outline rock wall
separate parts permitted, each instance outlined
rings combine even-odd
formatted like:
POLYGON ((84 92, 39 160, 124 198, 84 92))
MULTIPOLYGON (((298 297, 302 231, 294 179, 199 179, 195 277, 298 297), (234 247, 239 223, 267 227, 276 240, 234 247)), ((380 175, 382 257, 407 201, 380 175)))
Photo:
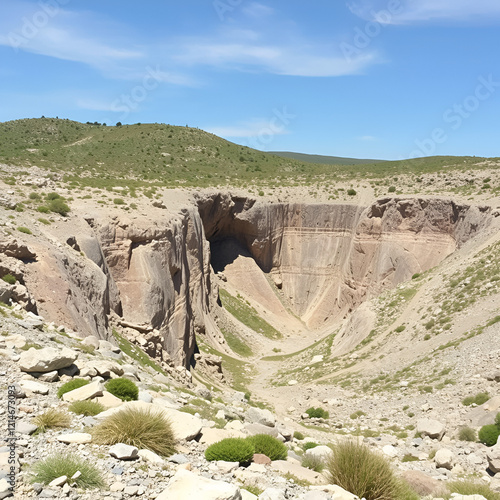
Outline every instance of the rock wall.
POLYGON ((436 265, 479 231, 488 221, 483 208, 460 206, 449 200, 397 199, 380 200, 367 208, 350 205, 257 203, 248 199, 216 194, 209 198, 199 198, 198 205, 208 239, 218 242, 234 238, 246 247, 263 271, 274 274, 293 310, 311 328, 318 327, 330 319, 349 312, 369 295, 408 279, 415 273, 426 270, 436 265))

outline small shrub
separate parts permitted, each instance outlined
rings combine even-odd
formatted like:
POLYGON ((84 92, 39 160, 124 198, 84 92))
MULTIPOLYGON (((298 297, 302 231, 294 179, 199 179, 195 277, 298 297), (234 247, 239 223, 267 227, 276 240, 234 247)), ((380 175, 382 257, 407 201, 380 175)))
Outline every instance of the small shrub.
POLYGON ((403 458, 402 457, 402 462, 408 462, 419 461, 418 457, 416 457, 413 455, 409 454, 405 454, 403 458))
POLYGON ((113 203, 117 205, 121 205, 125 204, 124 200, 121 198, 114 198, 113 203))
POLYGON ((405 325, 401 325, 399 326, 394 330, 398 333, 399 333, 403 332, 406 328, 406 326, 405 325))
POLYGON ((41 218, 36 219, 41 223, 45 225, 50 225, 51 223, 48 219, 42 218, 41 218))
POLYGON ((169 456, 175 452, 175 440, 170 421, 166 418, 160 410, 137 408, 129 407, 112 414, 91 430, 94 440, 97 444, 110 445, 122 443, 137 447, 138 449, 144 448, 154 452, 162 456, 169 456))
POLYGON ((316 472, 322 472, 325 467, 324 461, 319 457, 317 456, 309 455, 305 455, 302 460, 301 465, 306 468, 310 469, 316 472))
POLYGON ((412 280, 417 279, 422 275, 420 273, 416 273, 412 275, 412 280))
POLYGON ((89 462, 73 454, 58 453, 36 463, 33 468, 33 475, 32 482, 37 482, 45 484, 49 484, 53 480, 64 475, 70 478, 78 471, 82 474, 74 481, 79 488, 102 488, 106 485, 98 468, 89 462))
POLYGON ((62 196, 57 193, 53 192, 46 194, 46 198, 48 201, 52 201, 54 200, 62 198, 60 197, 62 196))
POLYGON ((352 196, 354 196, 358 193, 353 189, 352 188, 347 190, 347 195, 352 196))
POLYGON ((458 439, 462 441, 473 442, 477 441, 476 440, 476 431, 473 429, 467 426, 460 428, 458 435, 458 439))
POLYGON ((475 404, 478 406, 483 404, 488 401, 490 397, 488 392, 481 392, 483 393, 479 393, 474 396, 469 396, 465 398, 462 400, 462 404, 466 406, 472 406, 470 405, 475 404))
POLYGON ((42 433, 46 432, 50 428, 68 428, 71 424, 71 417, 66 413, 56 409, 52 408, 41 414, 37 416, 33 419, 33 423, 38 426, 37 432, 42 433))
POLYGON ((365 445, 352 441, 345 441, 334 445, 332 455, 326 460, 326 467, 330 484, 336 484, 356 495, 367 500, 397 500, 417 498, 407 485, 396 478, 389 463, 385 458, 371 450, 365 445))
POLYGON ((62 216, 66 216, 69 213, 70 209, 68 205, 61 198, 57 198, 49 202, 48 207, 51 212, 57 213, 62 216))
POLYGON ((139 390, 136 384, 132 381, 128 379, 124 378, 116 378, 108 381, 105 385, 106 390, 115 396, 119 398, 124 401, 132 401, 138 399, 139 390))
POLYGON ((301 432, 297 431, 295 431, 293 435, 294 439, 299 440, 303 440, 305 437, 301 432))
POLYGON ((396 191, 396 187, 394 186, 390 186, 388 190, 389 193, 394 193, 396 191))
POLYGON ((254 447, 252 443, 246 439, 240 438, 227 438, 209 446, 205 452, 205 458, 209 461, 216 461, 220 460, 232 462, 238 462, 241 464, 251 463, 254 452, 254 447))
POLYGON ((278 460, 285 460, 287 456, 288 451, 286 446, 280 441, 276 438, 272 436, 265 434, 258 434, 247 438, 249 442, 253 445, 254 449, 254 453, 262 454, 265 455, 273 461, 278 460))
POLYGON ((86 400, 84 401, 75 401, 69 406, 69 410, 79 415, 90 416, 94 416, 104 411, 105 407, 101 403, 93 401, 86 400))
POLYGON ((500 429, 497 425, 491 424, 493 425, 486 425, 482 427, 479 431, 478 435, 479 441, 487 446, 494 446, 497 442, 498 438, 500 435, 500 429))
POLYGON ((310 417, 308 418, 319 418, 328 419, 329 417, 329 413, 323 409, 319 407, 317 408, 312 407, 308 409, 304 412, 310 417))
POLYGON ((41 213, 45 213, 45 214, 50 212, 50 209, 46 206, 42 205, 37 208, 37 211, 41 213))
POLYGON ((31 235, 32 233, 32 232, 29 228, 22 226, 18 227, 17 226, 17 230, 25 234, 31 235))
POLYGON ((16 283, 17 279, 11 274, 5 274, 1 279, 7 283, 13 285, 16 283))
POLYGON ((76 378, 72 380, 67 382, 60 387, 57 394, 59 398, 63 398, 61 397, 66 393, 89 384, 89 381, 84 379, 76 378))
POLYGON ((354 420, 359 418, 359 417, 367 415, 366 414, 366 413, 360 410, 358 410, 350 415, 350 418, 354 420))

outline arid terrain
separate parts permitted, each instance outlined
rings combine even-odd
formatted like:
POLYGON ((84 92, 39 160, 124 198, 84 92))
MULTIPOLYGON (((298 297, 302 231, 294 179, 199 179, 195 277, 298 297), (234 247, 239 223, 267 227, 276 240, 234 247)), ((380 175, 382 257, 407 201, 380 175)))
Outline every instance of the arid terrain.
MULTIPOLYGON (((28 399, 19 399, 17 418, 24 423, 50 407, 66 410, 67 404, 56 397, 57 388, 72 377, 114 379, 122 365, 132 365, 144 401, 195 414, 200 428, 193 436, 181 437, 180 461, 160 462, 150 469, 109 457, 103 445, 70 444, 71 449, 96 458, 108 476, 100 498, 162 498, 178 468, 191 470, 207 478, 237 486, 238 492, 224 498, 240 498, 245 485, 251 485, 242 498, 270 498, 337 499, 354 497, 330 488, 325 477, 302 475, 303 437, 324 446, 353 436, 383 454, 423 498, 450 498, 446 485, 466 478, 500 493, 500 452, 477 441, 477 430, 492 423, 500 409, 500 179, 497 160, 472 158, 414 164, 382 167, 375 173, 361 167, 340 167, 333 173, 311 166, 313 178, 303 174, 304 165, 289 163, 297 176, 284 181, 258 173, 243 169, 241 184, 227 148, 228 178, 196 183, 203 176, 199 169, 178 186, 150 170, 140 180, 106 165, 86 168, 59 155, 62 148, 48 141, 47 155, 30 160, 25 146, 0 161, 0 277, 12 276, 15 282, 0 281, 0 352, 5 364, 2 387, 18 382, 28 399), (214 467, 202 457, 207 444, 229 436, 254 432, 243 427, 263 424, 285 440, 296 470, 252 464, 255 469, 214 467), (28 347, 62 349, 63 344, 79 355, 56 373, 54 380, 42 379, 49 394, 29 390, 35 371, 21 368, 28 347), (256 407, 273 415, 272 423, 250 416, 256 407), (329 414, 321 418, 308 418, 306 410, 319 407, 329 414), (116 367, 105 376, 95 367, 105 362, 116 367), (470 429, 474 438, 465 440, 463 430, 470 429), (121 480, 112 470, 124 467, 121 480)), ((67 445, 57 441, 68 429, 21 437, 17 498, 37 497, 98 498, 69 485, 34 488, 29 485, 29 470, 36 456, 67 445)), ((67 139, 66 149, 91 148, 93 135, 87 130, 67 139)), ((192 154, 197 141, 183 145, 186 157, 192 154)), ((88 424, 76 419, 72 429, 80 432, 88 424)), ((178 139, 175 161, 183 163, 178 139)))

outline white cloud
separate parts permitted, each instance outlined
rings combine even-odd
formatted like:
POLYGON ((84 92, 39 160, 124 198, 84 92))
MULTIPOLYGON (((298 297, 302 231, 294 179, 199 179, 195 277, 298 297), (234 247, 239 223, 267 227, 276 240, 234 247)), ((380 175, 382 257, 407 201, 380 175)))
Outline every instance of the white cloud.
POLYGON ((366 20, 377 20, 377 13, 384 11, 391 14, 386 24, 407 24, 430 21, 456 21, 475 22, 479 21, 488 22, 500 20, 500 2, 495 0, 394 0, 391 4, 395 6, 391 13, 387 0, 356 0, 348 3, 348 8, 356 15, 366 20))
POLYGON ((254 119, 244 122, 242 122, 233 126, 218 126, 205 128, 206 131, 214 134, 220 137, 239 138, 249 138, 258 137, 264 134, 281 135, 285 135, 291 133, 282 125, 277 126, 273 121, 262 119, 254 119))

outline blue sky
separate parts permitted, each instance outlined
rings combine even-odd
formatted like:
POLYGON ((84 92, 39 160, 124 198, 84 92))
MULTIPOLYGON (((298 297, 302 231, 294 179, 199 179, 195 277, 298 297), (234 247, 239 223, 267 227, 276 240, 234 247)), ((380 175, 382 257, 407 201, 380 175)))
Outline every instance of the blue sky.
POLYGON ((268 151, 285 150, 315 154, 392 159, 432 155, 500 156, 500 2, 496 0, 277 0, 272 2, 243 0, 145 0, 141 2, 122 0, 2 0, 0 22, 0 121, 29 117, 54 116, 82 121, 117 123, 155 122, 198 127, 237 143, 268 151))

